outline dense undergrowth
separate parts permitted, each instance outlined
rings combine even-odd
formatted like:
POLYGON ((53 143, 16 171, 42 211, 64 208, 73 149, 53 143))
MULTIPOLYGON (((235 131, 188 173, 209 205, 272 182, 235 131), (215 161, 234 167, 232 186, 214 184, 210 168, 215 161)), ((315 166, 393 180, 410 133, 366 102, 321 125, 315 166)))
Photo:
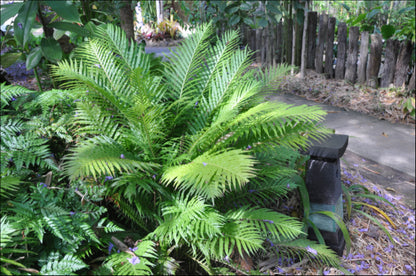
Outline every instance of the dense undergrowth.
POLYGON ((298 152, 309 138, 321 139, 329 132, 319 124, 325 113, 316 107, 295 107, 280 103, 264 102, 263 97, 273 86, 275 79, 289 70, 284 66, 264 70, 248 70, 252 54, 249 49, 239 50, 238 32, 230 31, 217 38, 211 25, 202 26, 174 52, 167 63, 144 53, 144 49, 128 41, 121 29, 112 25, 99 25, 94 31, 94 36, 77 49, 72 59, 62 61, 52 68, 53 79, 61 88, 43 92, 35 92, 19 86, 1 86, 1 235, 1 271, 5 274, 67 274, 124 275, 205 273, 216 275, 259 270, 248 261, 266 252, 273 252, 278 257, 295 260, 306 259, 316 263, 339 267, 339 258, 326 245, 306 239, 307 216, 303 220, 277 211, 276 199, 284 200, 288 193, 304 186, 302 174, 305 157, 298 152))

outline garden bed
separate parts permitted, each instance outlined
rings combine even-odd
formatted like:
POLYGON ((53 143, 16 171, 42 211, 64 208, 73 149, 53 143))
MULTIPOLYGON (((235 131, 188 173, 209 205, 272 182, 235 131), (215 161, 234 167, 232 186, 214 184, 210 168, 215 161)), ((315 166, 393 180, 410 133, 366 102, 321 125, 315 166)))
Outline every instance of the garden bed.
POLYGON ((394 123, 399 123, 409 125, 414 125, 416 120, 410 116, 403 109, 403 102, 413 97, 414 99, 414 93, 412 94, 400 88, 384 88, 374 89, 363 85, 357 84, 351 85, 344 80, 326 79, 324 75, 319 74, 312 70, 306 70, 306 74, 305 79, 301 79, 299 74, 283 78, 278 88, 283 92, 296 94, 310 100, 328 104, 346 109, 368 114, 382 120, 387 120, 394 123))

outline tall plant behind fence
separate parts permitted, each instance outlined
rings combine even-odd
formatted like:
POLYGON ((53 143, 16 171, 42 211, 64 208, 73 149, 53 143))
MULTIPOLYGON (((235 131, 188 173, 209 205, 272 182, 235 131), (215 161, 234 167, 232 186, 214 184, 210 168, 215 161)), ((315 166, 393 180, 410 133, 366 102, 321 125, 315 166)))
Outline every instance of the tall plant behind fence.
MULTIPOLYGON (((336 18, 323 14, 318 15, 315 11, 309 11, 307 19, 306 40, 306 68, 311 69, 323 74, 329 79, 344 79, 353 84, 358 83, 374 87, 387 87, 393 85, 397 87, 406 86, 408 90, 413 90, 415 86, 415 63, 412 59, 412 52, 415 44, 408 40, 399 41, 394 39, 383 40, 381 34, 370 34, 366 31, 360 32, 358 27, 348 26, 343 22, 337 22, 336 18)), ((297 22, 286 22, 282 21, 277 24, 257 29, 244 28, 243 34, 248 45, 252 50, 257 50, 256 61, 262 64, 286 63, 300 66, 301 62, 302 38, 303 26, 297 22)))

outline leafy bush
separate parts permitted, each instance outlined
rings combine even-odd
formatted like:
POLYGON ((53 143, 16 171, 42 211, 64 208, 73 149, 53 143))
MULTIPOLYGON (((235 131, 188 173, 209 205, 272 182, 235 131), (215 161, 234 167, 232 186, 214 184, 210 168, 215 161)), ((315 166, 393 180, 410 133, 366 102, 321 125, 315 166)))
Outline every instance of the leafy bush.
POLYGON ((328 132, 319 123, 325 113, 316 107, 293 107, 281 103, 263 102, 259 95, 269 89, 276 78, 288 71, 288 67, 268 68, 265 72, 249 70, 251 51, 238 49, 238 33, 234 31, 226 32, 221 39, 215 40, 211 25, 202 26, 174 52, 166 63, 145 54, 143 49, 129 43, 120 29, 111 25, 97 26, 95 37, 76 52, 75 59, 63 61, 52 69, 57 81, 62 81, 67 89, 86 92, 77 103, 75 123, 79 126, 75 132, 82 139, 65 158, 64 171, 73 180, 83 178, 106 179, 107 194, 142 236, 142 242, 137 241, 138 248, 145 242, 144 250, 119 249, 124 252, 113 253, 100 273, 134 274, 137 263, 143 273, 174 273, 179 264, 172 256, 187 257, 209 273, 219 272, 220 264, 235 267, 239 257, 245 258, 267 248, 269 239, 278 247, 291 249, 300 257, 312 252, 323 262, 337 265, 336 255, 325 247, 310 241, 293 242, 304 235, 301 223, 295 218, 273 211, 274 199, 286 196, 287 191, 296 187, 298 148, 304 146, 308 137, 321 138, 328 132))

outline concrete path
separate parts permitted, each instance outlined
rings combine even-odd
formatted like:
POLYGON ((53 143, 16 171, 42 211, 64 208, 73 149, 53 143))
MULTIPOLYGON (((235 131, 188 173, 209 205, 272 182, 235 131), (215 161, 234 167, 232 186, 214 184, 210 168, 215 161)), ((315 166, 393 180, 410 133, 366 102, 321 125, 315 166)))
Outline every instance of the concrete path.
POLYGON ((307 100, 301 97, 290 94, 274 94, 269 100, 276 100, 295 105, 318 105, 328 112, 325 121, 326 126, 335 130, 337 134, 344 134, 349 135, 349 139, 348 150, 354 153, 372 160, 383 165, 387 166, 415 177, 415 128, 410 126, 395 124, 360 113, 352 111, 347 111, 343 109, 307 100))
POLYGON ((415 127, 398 124, 395 124, 353 111, 347 111, 344 109, 307 100, 297 95, 277 93, 269 96, 269 100, 275 101, 279 101, 295 105, 317 105, 328 112, 324 124, 328 127, 334 129, 336 134, 344 134, 349 135, 349 143, 345 154, 342 161, 350 167, 354 165, 360 168, 360 173, 366 178, 374 183, 379 184, 392 191, 404 197, 404 199, 411 207, 415 208, 415 127))
POLYGON ((145 52, 148 53, 154 53, 156 57, 162 57, 163 60, 167 60, 166 59, 165 57, 170 55, 172 50, 174 51, 176 47, 145 47, 145 52))

